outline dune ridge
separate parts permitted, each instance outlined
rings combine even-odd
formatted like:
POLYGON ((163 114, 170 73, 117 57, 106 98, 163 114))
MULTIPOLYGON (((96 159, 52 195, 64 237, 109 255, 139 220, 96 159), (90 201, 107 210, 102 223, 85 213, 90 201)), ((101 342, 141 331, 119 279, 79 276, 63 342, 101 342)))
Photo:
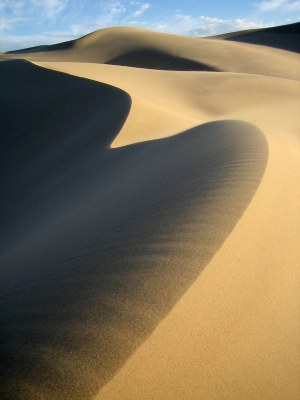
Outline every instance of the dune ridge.
POLYGON ((235 32, 214 36, 211 38, 215 38, 260 45, 269 46, 285 50, 300 53, 300 23, 298 22, 292 24, 267 28, 254 29, 250 30, 235 32))
POLYGON ((299 102, 300 86, 298 81, 255 75, 229 73, 185 72, 143 70, 118 66, 101 65, 92 63, 38 62, 37 65, 58 71, 97 81, 101 81, 120 88, 130 94, 132 101, 132 117, 130 114, 121 132, 112 143, 112 148, 140 141, 169 135, 178 132, 177 125, 186 129, 201 123, 224 118, 243 119, 264 129, 269 128, 277 130, 286 128, 286 117, 290 122, 287 130, 297 134, 299 121, 297 110, 299 102), (153 104, 157 111, 162 107, 166 116, 170 115, 165 125, 160 118, 156 121, 148 110, 153 104), (141 127, 135 110, 136 105, 141 119, 141 127), (143 98, 143 108, 139 106, 143 98), (155 129, 151 129, 155 123, 155 129))
POLYGON ((298 69, 300 57, 297 53, 289 53, 288 58, 283 50, 264 48, 255 45, 243 44, 217 39, 190 38, 174 35, 154 32, 139 28, 119 27, 117 28, 107 28, 90 34, 76 40, 56 45, 48 46, 41 52, 31 52, 29 48, 22 55, 21 50, 14 54, 8 54, 9 57, 19 57, 34 61, 63 61, 86 62, 112 64, 119 64, 125 66, 162 69, 199 70, 245 73, 252 73, 300 80, 300 73, 298 69))
POLYGON ((1 95, 1 179, 4 189, 0 197, 2 211, 0 248, 1 280, 1 399, 38 399, 199 399, 297 399, 299 392, 300 327, 296 317, 299 303, 299 260, 300 214, 296 205, 300 198, 299 170, 300 164, 299 131, 299 55, 270 47, 211 39, 191 39, 133 28, 110 28, 67 43, 4 55, 0 64, 1 95))
MULTIPOLYGON (((49 135, 44 131, 43 144, 36 151, 39 156, 38 161, 27 149, 36 139, 25 133, 23 141, 12 138, 15 157, 22 162, 23 174, 17 171, 9 180, 18 190, 15 194, 7 189, 8 202, 3 204, 9 224, 5 237, 13 241, 17 251, 2 252, 6 273, 1 292, 6 296, 6 317, 2 322, 9 330, 1 340, 7 353, 6 359, 22 365, 26 373, 14 375, 14 370, 8 369, 7 376, 20 384, 23 398, 58 394, 65 397, 69 392, 73 398, 85 398, 113 373, 119 362, 140 343, 144 336, 150 333, 160 319, 205 265, 242 210, 238 206, 247 202, 263 171, 267 152, 263 135, 253 127, 236 121, 217 122, 168 139, 111 150, 99 157, 87 132, 76 130, 88 143, 86 150, 81 142, 78 153, 69 144, 62 153, 61 143, 50 136, 54 150, 46 140, 55 129, 48 118, 49 135), (23 310, 18 316, 21 322, 23 313, 27 319, 9 329, 11 318, 16 318, 13 308, 23 310), (63 287, 65 310, 58 310, 55 301, 63 287), (64 351, 63 346, 67 338, 74 344, 75 350, 64 351), (87 369, 90 373, 79 381, 78 370, 87 369), (29 370, 32 384, 31 389, 23 382, 29 370), (200 239, 193 229, 201 229, 202 223, 205 236, 200 239), (203 249, 195 255, 193 248, 199 243, 203 249), (182 269, 186 258, 190 258, 189 268, 182 269), (51 155, 56 155, 58 149, 64 163, 51 155), (66 327, 53 327, 63 319, 66 327), (52 353, 59 362, 53 366, 51 360, 52 353), (87 344, 82 338, 83 332, 90 337, 87 344), (127 331, 125 339, 118 336, 118 332, 127 331), (47 170, 40 162, 49 159, 47 170), (18 279, 11 281, 11 274, 18 273, 18 279), (11 208, 12 201, 23 196, 19 206, 15 200, 11 208), (79 369, 77 358, 85 365, 79 369), (239 203, 233 205, 238 192, 239 203), (74 388, 74 377, 80 389, 74 388), (66 164, 71 149, 72 159, 66 164), (29 180, 23 175, 30 170, 29 180), (121 199, 115 197, 121 189, 121 199), (150 221, 161 221, 158 226, 150 221), (80 273, 84 265, 84 278, 80 273), (226 218, 221 217, 227 208, 226 218), (41 167, 43 182, 39 177, 41 167), (183 249, 175 251, 178 244, 183 249), (37 323, 42 314, 42 324, 37 323), (140 201, 138 193, 144 193, 140 201), (30 294, 24 296, 24 288, 30 294), (82 330, 77 332, 79 322, 82 330), (40 378, 45 386, 40 387, 40 378), (180 287, 173 286, 180 281, 180 287), (32 220, 38 221, 33 227, 32 220), (206 136, 209 131, 209 142, 206 136)), ((59 82, 55 72, 47 71, 22 62, 15 61, 2 64, 2 77, 10 88, 9 76, 14 76, 13 69, 17 69, 23 83, 14 82, 26 92, 27 73, 32 80, 51 87, 51 92, 65 91, 69 84, 73 91, 88 89, 75 88, 75 78, 62 75, 59 82)), ((108 148, 108 140, 96 131, 102 142, 96 147, 98 151, 108 148)), ((34 92, 32 101, 28 103, 34 109, 43 103, 34 92)), ((10 153, 9 158, 12 165, 4 167, 14 173, 15 159, 10 153)), ((76 102, 69 97, 66 101, 76 114, 76 102)), ((99 99, 106 98, 106 108, 108 93, 104 92, 99 99)), ((15 394, 9 383, 7 391, 15 394)), ((106 121, 100 115, 98 124, 106 121)), ((40 111, 36 121, 44 117, 40 111)), ((79 81, 78 85, 93 84, 79 81)), ((108 110, 103 110, 106 120, 108 110)), ((77 142, 72 133, 72 142, 77 142)), ((105 132, 110 130, 106 123, 105 132)))

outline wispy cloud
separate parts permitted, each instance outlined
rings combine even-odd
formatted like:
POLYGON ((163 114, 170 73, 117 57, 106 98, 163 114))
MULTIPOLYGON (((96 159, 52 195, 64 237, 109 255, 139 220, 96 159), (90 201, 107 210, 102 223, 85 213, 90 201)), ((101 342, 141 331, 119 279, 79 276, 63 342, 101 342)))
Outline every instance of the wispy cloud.
POLYGON ((165 21, 156 21, 151 27, 152 29, 164 32, 183 34, 191 36, 204 36, 215 35, 221 33, 256 28, 266 26, 263 22, 255 20, 239 18, 235 19, 223 19, 206 16, 193 16, 178 13, 170 17, 165 21))
POLYGON ((3 35, 2 38, 5 43, 0 51, 8 51, 13 49, 17 49, 37 46, 40 45, 44 45, 63 42, 66 41, 77 38, 75 34, 72 38, 71 32, 45 32, 41 34, 27 35, 17 35, 11 34, 7 35, 3 35))
POLYGON ((125 13, 127 9, 124 3, 122 2, 108 2, 106 3, 102 3, 103 5, 103 11, 109 12, 108 13, 108 14, 113 16, 118 15, 125 13))
POLYGON ((151 4, 149 3, 144 3, 136 2, 132 1, 131 4, 137 6, 137 8, 132 14, 133 17, 138 17, 142 15, 147 10, 151 7, 151 4))
MULTIPOLYGON (((207 15, 197 15, 197 13, 185 13, 175 9, 174 13, 168 13, 167 9, 159 7, 157 1, 153 0, 95 0, 91 1, 85 0, 0 0, 0 51, 4 51, 32 46, 56 43, 77 38, 96 30, 111 26, 134 26, 146 28, 158 31, 193 36, 207 36, 227 32, 271 25, 253 18, 245 18, 227 19, 217 18, 207 15)), ((277 7, 289 4, 290 9, 300 3, 300 0, 265 0, 259 2, 261 9, 273 7, 277 7)))
POLYGON ((7 0, 1 0, 0 6, 0 10, 1 14, 9 17, 13 16, 15 17, 20 16, 37 14, 41 18, 45 17, 50 18, 62 13, 62 12, 67 6, 70 0, 7 0))
POLYGON ((1 31, 5 31, 10 29, 14 27, 15 25, 26 21, 27 22, 33 19, 29 18, 15 17, 5 18, 0 16, 0 29, 1 31))
POLYGON ((25 0, 17 0, 13 1, 9 0, 1 0, 0 6, 0 10, 1 14, 4 14, 10 16, 20 16, 23 12, 26 5, 28 5, 25 0))
MULTIPOLYGON (((24 14, 25 1, 18 0, 14 1, 8 0, 1 0, 0 7, 0 32, 3 37, 3 33, 7 31, 11 30, 16 26, 21 26, 24 22, 28 22, 32 21, 32 17, 24 14)), ((1 36, 1 42, 3 39, 1 36)))
POLYGON ((256 6, 258 10, 262 12, 279 11, 286 13, 289 13, 295 11, 299 11, 300 9, 300 1, 298 0, 264 0, 256 4, 256 6))
MULTIPOLYGON (((90 31, 99 29, 108 26, 113 25, 115 21, 119 21, 120 18, 126 13, 127 9, 126 5, 122 2, 109 2, 105 1, 101 2, 101 6, 99 9, 99 13, 94 15, 94 16, 90 22, 81 24, 84 30, 87 25, 90 29, 90 31)), ((79 23, 75 25, 79 27, 79 23)))
POLYGON ((62 12, 67 6, 69 2, 69 0, 30 0, 31 9, 34 13, 35 10, 39 12, 47 18, 51 18, 58 15, 62 13, 62 12))

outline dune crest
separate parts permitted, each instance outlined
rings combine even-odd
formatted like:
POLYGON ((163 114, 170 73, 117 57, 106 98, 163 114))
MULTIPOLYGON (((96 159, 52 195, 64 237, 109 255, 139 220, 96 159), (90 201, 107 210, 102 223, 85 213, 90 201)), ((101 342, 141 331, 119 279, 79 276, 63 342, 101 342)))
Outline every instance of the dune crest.
POLYGON ((212 37, 213 38, 223 39, 227 40, 260 45, 269 46, 295 52, 300 54, 300 22, 282 26, 278 26, 270 28, 265 28, 255 29, 238 32, 234 32, 216 36, 212 37))
POLYGON ((108 64, 117 64, 134 67, 174 70, 217 71, 255 74, 287 78, 300 80, 299 64, 300 60, 300 55, 291 53, 287 56, 285 51, 247 44, 243 44, 217 39, 191 38, 168 34, 149 31, 145 29, 125 27, 106 28, 73 41, 41 48, 26 49, 24 53, 20 50, 7 56, 25 58, 32 61, 66 61, 108 64))
POLYGON ((187 38, 140 29, 123 27, 105 29, 66 43, 15 52, 1 56, 0 68, 1 180, 3 189, 0 195, 1 215, 0 255, 1 275, 0 350, 1 360, 0 397, 6 400, 91 400, 216 399, 298 400, 300 367, 299 284, 300 190, 299 101, 300 95, 299 54, 266 46, 263 41, 253 44, 212 39, 187 38))

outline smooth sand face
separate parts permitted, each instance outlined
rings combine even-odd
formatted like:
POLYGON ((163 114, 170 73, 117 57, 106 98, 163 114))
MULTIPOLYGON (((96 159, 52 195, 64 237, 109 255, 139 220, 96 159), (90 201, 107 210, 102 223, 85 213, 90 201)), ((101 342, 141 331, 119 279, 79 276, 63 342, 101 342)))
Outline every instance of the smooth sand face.
POLYGON ((300 55, 298 54, 272 48, 215 39, 188 38, 175 35, 164 34, 136 28, 107 28, 89 35, 76 41, 60 45, 49 46, 48 51, 32 53, 9 55, 13 57, 19 57, 34 61, 54 61, 58 62, 65 61, 116 64, 127 66, 173 70, 220 71, 244 73, 251 73, 300 80, 300 73, 299 69, 300 55))
POLYGON ((298 70, 299 56, 286 51, 245 44, 206 40, 188 39, 133 29, 104 30, 49 52, 21 55, 38 65, 16 60, 0 63, 2 122, 1 155, 4 189, 1 199, 2 217, 1 262, 2 267, 1 352, 3 362, 2 397, 6 399, 247 399, 298 399, 300 392, 299 260, 300 214, 297 205, 300 199, 299 94, 298 70), (178 65, 188 69, 187 59, 198 63, 198 71, 175 71, 178 65), (138 64, 148 69, 100 64, 100 62, 138 64), (127 39, 115 46, 115 39, 121 32, 127 39), (221 72, 200 71, 204 64, 221 72), (158 63, 163 63, 165 71, 156 70, 158 63))
POLYGON ((234 32, 216 36, 211 38, 217 39, 216 38, 240 42, 244 43, 248 43, 274 47, 289 51, 300 53, 300 36, 299 29, 300 23, 295 23, 289 25, 277 27, 269 28, 254 29, 240 32, 234 32))

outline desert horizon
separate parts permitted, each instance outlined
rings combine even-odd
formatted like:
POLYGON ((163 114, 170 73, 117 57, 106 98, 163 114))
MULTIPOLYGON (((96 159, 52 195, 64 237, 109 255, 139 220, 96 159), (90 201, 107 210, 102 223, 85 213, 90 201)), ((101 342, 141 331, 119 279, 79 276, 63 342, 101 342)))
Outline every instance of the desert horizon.
POLYGON ((300 395, 300 269, 300 150, 299 139, 300 117, 300 26, 300 22, 197 37, 161 32, 130 26, 109 27, 60 43, 30 47, 0 53, 1 226, 0 255, 1 276, 0 349, 1 358, 0 397, 4 400, 220 400, 297 400, 300 395))

